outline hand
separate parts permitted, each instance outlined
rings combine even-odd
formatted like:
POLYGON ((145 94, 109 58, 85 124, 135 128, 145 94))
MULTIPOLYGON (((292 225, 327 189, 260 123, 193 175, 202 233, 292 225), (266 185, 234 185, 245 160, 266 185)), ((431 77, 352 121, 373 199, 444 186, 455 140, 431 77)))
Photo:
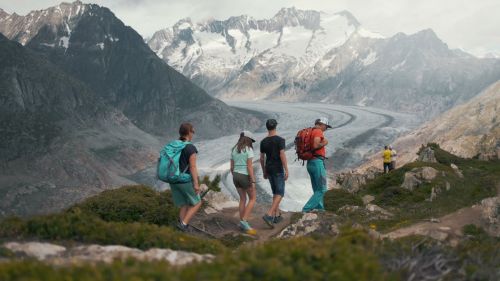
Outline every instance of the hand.
POLYGON ((285 171, 284 176, 284 181, 287 181, 289 175, 288 171, 285 171))
POLYGON ((198 194, 201 192, 201 189, 199 185, 197 184, 195 184, 194 187, 195 193, 198 194))
POLYGON ((321 142, 322 145, 324 146, 328 145, 329 142, 328 141, 325 137, 321 142))

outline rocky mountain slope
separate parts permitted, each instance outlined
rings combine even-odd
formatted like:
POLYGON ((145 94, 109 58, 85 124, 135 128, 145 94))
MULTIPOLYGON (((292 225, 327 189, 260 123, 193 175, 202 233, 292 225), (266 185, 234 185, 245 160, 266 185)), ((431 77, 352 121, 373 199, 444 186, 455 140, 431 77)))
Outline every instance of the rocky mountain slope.
POLYGON ((261 121, 247 113, 241 112, 210 96, 156 56, 133 29, 126 26, 106 8, 78 2, 64 3, 46 10, 34 11, 25 16, 0 12, 0 32, 7 36, 0 35, 0 120, 2 124, 0 133, 0 216, 12 214, 25 215, 56 211, 99 191, 125 184, 135 183, 129 176, 154 164, 159 148, 169 138, 177 135, 177 127, 182 120, 194 122, 198 138, 208 138, 238 132, 243 128, 254 129, 261 121))
POLYGON ((145 131, 158 135, 166 135, 169 130, 175 130, 181 120, 190 120, 198 124, 199 134, 206 137, 213 137, 227 132, 227 128, 236 132, 243 128, 236 128, 235 124, 242 124, 247 127, 255 126, 258 121, 250 116, 231 108, 211 97, 180 74, 160 60, 143 41, 142 37, 130 27, 124 25, 109 9, 95 5, 85 4, 78 1, 71 3, 64 3, 44 10, 34 11, 25 16, 3 14, 0 18, 0 32, 45 56, 68 73, 86 83, 108 104, 123 112, 132 122, 145 131))
MULTIPOLYGON (((420 147, 428 143, 437 143, 444 149, 453 153, 459 156, 469 158, 477 156, 483 159, 500 159, 500 81, 493 84, 480 94, 464 104, 451 109, 434 120, 424 124, 419 128, 404 136, 395 141, 393 145, 398 153, 398 166, 415 160, 420 147)), ((380 155, 377 154, 364 164, 360 169, 360 171, 372 166, 380 167, 380 155)))
POLYGON ((160 144, 159 140, 136 127, 131 121, 118 110, 102 102, 96 93, 85 84, 69 75, 36 53, 0 35, 0 113, 0 120, 2 124, 0 131, 0 192, 2 199, 0 203, 0 215, 40 213, 57 210, 108 187, 132 182, 125 177, 151 163, 160 144))
POLYGON ((380 107, 405 112, 420 113, 428 118, 467 100, 500 78, 500 59, 479 59, 459 50, 451 50, 429 29, 410 35, 399 33, 387 39, 363 28, 353 15, 346 11, 332 14, 315 11, 284 8, 271 19, 257 20, 247 16, 232 17, 226 20, 211 20, 194 24, 190 19, 183 19, 173 26, 156 32, 147 44, 169 64, 213 95, 226 99, 263 99, 324 101, 343 104, 380 107))

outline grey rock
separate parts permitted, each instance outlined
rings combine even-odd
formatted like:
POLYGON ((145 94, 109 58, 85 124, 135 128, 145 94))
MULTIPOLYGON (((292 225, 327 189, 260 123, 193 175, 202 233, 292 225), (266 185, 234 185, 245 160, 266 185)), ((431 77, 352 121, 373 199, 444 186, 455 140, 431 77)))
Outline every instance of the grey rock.
POLYGON ((362 174, 352 173, 348 172, 350 173, 343 173, 338 175, 337 178, 337 182, 340 186, 343 189, 351 193, 355 193, 359 191, 362 186, 366 184, 366 176, 362 174))
POLYGON ((9 242, 2 245, 6 248, 15 253, 21 253, 27 256, 35 258, 40 260, 44 260, 52 257, 59 256, 66 252, 66 248, 65 247, 48 243, 32 242, 19 243, 17 242, 9 242))
POLYGON ((375 197, 372 195, 366 195, 362 197, 362 200, 365 205, 366 205, 370 203, 374 200, 375 200, 375 197))
POLYGON ((435 157, 434 152, 431 147, 425 147, 420 153, 419 158, 418 156, 418 161, 432 163, 437 163, 437 161, 435 157))
POLYGON ((390 217, 395 216, 392 213, 374 204, 367 204, 365 208, 369 211, 372 212, 377 212, 382 214, 388 217, 390 217))
POLYGON ((17 242, 4 243, 4 247, 16 253, 20 253, 33 258, 53 264, 64 265, 84 262, 93 263, 97 263, 101 262, 110 263, 117 259, 125 260, 131 258, 144 261, 166 261, 175 266, 180 266, 195 262, 210 261, 214 259, 214 255, 204 254, 204 255, 182 251, 176 251, 168 249, 153 248, 143 251, 143 250, 117 245, 106 246, 98 245, 86 245, 68 248, 53 244, 48 243, 30 242, 17 243, 17 242))
POLYGON ((286 227, 287 228, 283 229, 277 237, 280 238, 287 238, 299 236, 304 236, 313 232, 319 228, 321 223, 318 219, 318 215, 313 213, 305 213, 299 221, 286 227))
POLYGON ((422 181, 417 178, 416 175, 410 172, 407 172, 406 174, 405 172, 403 184, 400 186, 402 187, 411 191, 412 191, 422 184, 422 181))
POLYGON ((413 190, 418 187, 423 183, 426 182, 430 182, 436 178, 438 174, 437 170, 431 167, 422 167, 420 168, 415 168, 405 174, 404 180, 402 185, 400 186, 402 187, 412 191, 413 190))
POLYGON ((462 172, 456 165, 452 163, 453 164, 450 164, 451 167, 455 173, 459 178, 463 178, 464 177, 462 172))

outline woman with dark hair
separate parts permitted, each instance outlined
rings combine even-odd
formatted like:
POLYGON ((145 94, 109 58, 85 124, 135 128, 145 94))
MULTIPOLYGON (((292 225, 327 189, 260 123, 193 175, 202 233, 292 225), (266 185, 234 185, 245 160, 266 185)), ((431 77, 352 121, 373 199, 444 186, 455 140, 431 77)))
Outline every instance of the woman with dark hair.
POLYGON ((179 140, 185 143, 185 147, 182 149, 179 160, 179 170, 191 175, 191 181, 183 183, 170 183, 173 200, 175 205, 180 208, 179 217, 179 221, 177 227, 182 231, 189 231, 189 223, 192 217, 194 216, 201 206, 200 189, 198 179, 198 173, 196 163, 196 156, 198 152, 195 146, 191 142, 195 133, 193 125, 189 123, 182 123, 179 129, 179 140))
POLYGON ((251 235, 255 235, 256 231, 249 224, 247 220, 256 202, 256 198, 255 177, 253 167, 253 156, 254 158, 253 145, 254 139, 252 135, 249 131, 243 131, 240 135, 240 137, 237 143, 233 148, 231 152, 230 170, 233 177, 233 181, 239 195, 240 199, 239 203, 240 227, 244 232, 251 235))

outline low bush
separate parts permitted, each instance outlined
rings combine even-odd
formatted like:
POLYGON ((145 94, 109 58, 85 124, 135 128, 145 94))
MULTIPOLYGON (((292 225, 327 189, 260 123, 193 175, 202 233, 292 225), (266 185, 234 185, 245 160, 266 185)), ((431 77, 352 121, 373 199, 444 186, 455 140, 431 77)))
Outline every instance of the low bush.
POLYGON ((233 252, 226 252, 220 255, 211 263, 194 264, 183 267, 171 267, 167 263, 128 261, 117 261, 109 265, 100 264, 95 266, 85 265, 69 267, 51 267, 38 262, 12 262, 0 264, 0 279, 5 281, 22 279, 51 280, 90 280, 94 281, 107 280, 224 280, 232 281, 249 280, 347 280, 354 280, 358 281, 369 280, 397 280, 397 273, 389 273, 384 270, 373 250, 375 242, 370 239, 365 233, 358 230, 343 230, 339 238, 323 237, 319 239, 305 238, 271 241, 264 244, 244 246, 233 252))
POLYGON ((78 209, 87 214, 95 215, 105 221, 112 222, 138 222, 162 225, 175 225, 178 215, 178 209, 174 205, 170 191, 158 192, 147 186, 137 185, 139 186, 126 186, 113 190, 105 191, 95 196, 89 198, 69 209, 78 209))
POLYGON ((326 210, 336 212, 340 208, 347 205, 362 206, 363 204, 362 200, 358 195, 352 194, 344 190, 340 189, 333 189, 325 193, 324 200, 325 208, 326 210))

